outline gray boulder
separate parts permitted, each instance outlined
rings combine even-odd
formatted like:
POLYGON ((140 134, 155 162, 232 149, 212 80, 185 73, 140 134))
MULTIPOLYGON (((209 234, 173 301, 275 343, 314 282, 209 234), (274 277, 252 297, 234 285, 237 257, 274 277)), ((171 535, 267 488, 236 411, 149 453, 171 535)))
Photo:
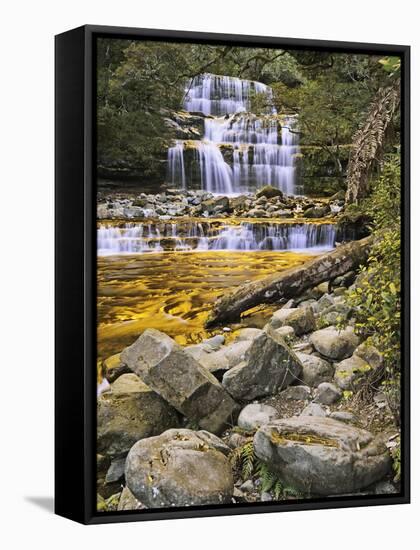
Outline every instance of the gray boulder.
POLYGON ((151 388, 160 395, 187 418, 197 422, 203 428, 215 433, 219 432, 229 423, 233 422, 236 416, 238 406, 214 376, 171 338, 165 334, 155 329, 146 329, 134 344, 122 351, 121 359, 126 364, 151 388))
POLYGON ((270 321, 270 325, 274 328, 278 328, 284 326, 291 326, 294 330, 296 335, 298 336, 315 330, 316 326, 315 318, 311 307, 304 308, 280 309, 275 312, 274 313, 270 321))
POLYGON ((298 352, 296 353, 303 366, 301 378, 304 383, 312 387, 316 387, 321 383, 331 380, 334 374, 334 368, 330 363, 314 355, 305 353, 298 352))
POLYGON ((376 347, 365 342, 361 343, 354 351, 354 355, 358 356, 371 366, 374 370, 375 369, 382 367, 383 363, 383 355, 378 351, 376 347))
POLYGON ((334 380, 341 389, 354 391, 358 389, 367 373, 372 370, 372 367, 360 357, 356 355, 352 355, 352 356, 338 363, 335 371, 334 380))
POLYGON ((97 401, 97 449, 99 453, 107 455, 121 455, 127 453, 134 443, 141 439, 156 435, 168 429, 179 426, 180 419, 178 413, 164 399, 148 388, 143 391, 123 393, 105 393, 97 401))
POLYGON ((256 193, 256 197, 258 198, 263 196, 267 198, 282 197, 283 197, 283 192, 277 188, 270 185, 266 185, 259 189, 256 193))
POLYGON ((132 448, 127 457, 125 473, 127 486, 135 497, 149 508, 219 504, 230 503, 234 487, 231 467, 227 455, 230 450, 221 440, 207 432, 182 429, 183 430, 169 430, 158 436, 139 441, 132 448))
POLYGON ((351 356, 359 343, 359 339, 352 328, 353 327, 348 327, 344 330, 339 330, 334 327, 328 327, 323 329, 316 331, 310 335, 310 342, 320 354, 330 359, 339 360, 344 359, 351 356))
POLYGON ((300 416, 321 417, 326 417, 327 415, 326 411, 325 410, 320 404, 315 403, 311 403, 305 407, 302 411, 300 415, 300 416))
POLYGON ((257 397, 274 394, 286 387, 300 375, 302 366, 296 355, 278 334, 268 326, 262 334, 255 339, 245 355, 245 360, 225 373, 222 384, 235 399, 252 400, 257 397))
POLYGON ((326 293, 318 300, 318 312, 322 313, 325 310, 329 308, 335 304, 333 297, 330 294, 326 293))
POLYGON ((290 400, 305 401, 310 399, 311 395, 311 390, 308 386, 304 385, 293 385, 284 390, 280 393, 279 397, 283 399, 290 400))
POLYGON ((112 461, 107 471, 105 481, 108 484, 117 482, 122 480, 124 476, 125 466, 125 460, 126 462, 125 456, 121 458, 117 458, 112 461))
POLYGON ((342 396, 342 391, 333 384, 326 382, 322 382, 317 388, 315 392, 315 401, 322 404, 328 405, 333 403, 339 400, 342 396))
POLYGON ((251 431, 257 429, 262 425, 279 418, 279 414, 275 408, 268 405, 260 404, 249 404, 244 407, 238 417, 238 425, 242 430, 251 431))
POLYGON ((330 495, 355 492, 381 479, 390 469, 391 463, 389 454, 381 437, 376 438, 369 432, 329 418, 301 416, 276 421, 261 427, 254 436, 254 445, 255 455, 277 473, 284 484, 295 488, 305 494, 330 495))

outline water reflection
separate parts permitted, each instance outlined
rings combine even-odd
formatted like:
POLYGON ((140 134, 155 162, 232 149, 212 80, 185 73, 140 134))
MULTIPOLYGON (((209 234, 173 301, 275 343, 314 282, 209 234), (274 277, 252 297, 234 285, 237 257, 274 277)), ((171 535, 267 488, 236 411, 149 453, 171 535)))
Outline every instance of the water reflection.
MULTIPOLYGON (((134 340, 144 330, 151 327, 164 331, 182 344, 195 342, 215 332, 204 330, 204 323, 215 299, 225 292, 248 281, 253 281, 276 271, 280 271, 307 261, 311 256, 303 253, 262 251, 258 252, 170 252, 145 255, 98 257, 98 357, 102 359, 120 351, 134 340)), ((262 316, 260 311, 254 311, 250 317, 243 319, 242 324, 257 326, 265 322, 267 311, 262 316)))

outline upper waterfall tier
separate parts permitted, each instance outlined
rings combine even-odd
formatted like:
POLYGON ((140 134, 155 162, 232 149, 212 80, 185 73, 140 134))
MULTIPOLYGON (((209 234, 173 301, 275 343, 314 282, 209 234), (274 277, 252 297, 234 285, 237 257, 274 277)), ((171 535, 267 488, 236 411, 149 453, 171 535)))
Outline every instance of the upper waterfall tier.
POLYGON ((186 89, 184 108, 191 112, 201 112, 205 116, 201 140, 178 141, 168 150, 168 182, 173 186, 185 188, 196 185, 197 179, 202 189, 212 193, 229 195, 254 191, 265 185, 271 185, 288 194, 296 194, 296 179, 295 156, 298 152, 298 135, 293 129, 296 125, 296 116, 279 116, 272 106, 272 89, 263 83, 226 76, 203 74, 192 79, 186 89), (252 113, 252 98, 258 94, 265 94, 267 101, 265 114, 259 115, 252 113), (225 155, 227 144, 234 150, 229 158, 225 155))
POLYGON ((194 112, 201 112, 206 115, 213 115, 218 116, 250 110, 252 95, 265 93, 270 99, 272 94, 271 88, 260 82, 245 80, 229 76, 210 74, 206 73, 193 78, 186 87, 184 107, 187 111, 194 112))

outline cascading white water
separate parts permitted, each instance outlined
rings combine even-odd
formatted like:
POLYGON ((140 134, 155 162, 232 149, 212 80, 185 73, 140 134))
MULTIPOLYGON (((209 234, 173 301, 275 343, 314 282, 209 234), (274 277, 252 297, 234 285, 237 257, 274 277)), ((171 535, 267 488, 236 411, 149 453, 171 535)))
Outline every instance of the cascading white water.
POLYGON ((215 144, 204 141, 198 144, 197 151, 199 162, 202 186, 206 191, 217 194, 224 194, 228 195, 233 193, 232 173, 232 169, 224 160, 221 152, 215 144))
POLYGON ((186 187, 186 182, 184 160, 184 149, 183 144, 181 140, 177 140, 174 146, 168 149, 168 168, 170 180, 171 185, 183 188, 184 190, 186 187))
MULTIPOLYGON (((291 129, 296 123, 296 117, 277 117, 274 107, 270 107, 272 92, 270 87, 262 83, 231 77, 208 74, 204 74, 194 78, 187 87, 184 108, 191 112, 200 112, 206 115, 203 140, 188 143, 188 147, 193 147, 200 169, 201 187, 209 192, 228 195, 253 191, 265 185, 273 185, 288 194, 296 194, 295 171, 294 157, 298 150, 297 134, 291 129), (265 94, 267 98, 267 114, 259 116, 248 112, 251 107, 252 94, 265 94), (233 148, 231 161, 227 162, 221 151, 223 144, 233 148)), ((168 152, 169 180, 171 184, 187 186, 183 157, 184 151, 183 142, 179 140, 168 152)))
POLYGON ((129 253, 134 254, 172 250, 186 251, 225 250, 237 251, 246 250, 296 250, 300 251, 332 249, 338 237, 336 226, 332 224, 288 223, 263 223, 243 222, 235 225, 227 223, 195 222, 184 224, 171 223, 151 224, 129 223, 119 227, 101 225, 98 230, 98 254, 103 255, 129 253))
POLYGON ((251 97, 252 94, 261 93, 265 93, 271 96, 271 89, 263 83, 254 81, 244 80, 234 77, 222 75, 217 75, 206 73, 195 77, 188 84, 185 90, 185 96, 184 109, 190 112, 200 112, 206 115, 220 116, 249 110, 251 97))

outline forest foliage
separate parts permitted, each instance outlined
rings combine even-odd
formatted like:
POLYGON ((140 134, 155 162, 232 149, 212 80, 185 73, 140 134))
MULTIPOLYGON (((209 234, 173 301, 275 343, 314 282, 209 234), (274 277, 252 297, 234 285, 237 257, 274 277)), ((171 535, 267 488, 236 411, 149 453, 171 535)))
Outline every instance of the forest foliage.
POLYGON ((355 329, 370 343, 377 347, 384 357, 384 374, 381 387, 385 392, 396 417, 399 417, 401 362, 401 172, 399 155, 395 154, 388 157, 381 176, 374 180, 372 193, 362 204, 360 208, 372 219, 372 233, 374 241, 366 266, 362 267, 359 276, 359 284, 349 291, 347 298, 348 303, 354 308, 356 320, 355 329))
MULTIPOLYGON (((331 158, 337 177, 344 178, 344 171, 338 149, 340 145, 350 144, 354 133, 362 121, 375 92, 388 79, 390 64, 380 63, 380 57, 368 55, 339 54, 290 50, 180 43, 147 42, 102 39, 98 41, 97 98, 98 165, 132 169, 144 179, 156 179, 174 131, 165 121, 172 111, 181 109, 189 79, 202 73, 209 72, 260 81, 273 87, 273 102, 278 112, 291 112, 299 114, 300 140, 303 145, 310 144, 322 147, 331 158)), ((266 108, 267 98, 255 97, 251 108, 256 112, 266 108)))

